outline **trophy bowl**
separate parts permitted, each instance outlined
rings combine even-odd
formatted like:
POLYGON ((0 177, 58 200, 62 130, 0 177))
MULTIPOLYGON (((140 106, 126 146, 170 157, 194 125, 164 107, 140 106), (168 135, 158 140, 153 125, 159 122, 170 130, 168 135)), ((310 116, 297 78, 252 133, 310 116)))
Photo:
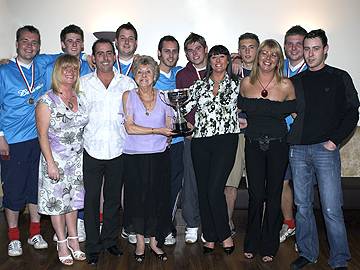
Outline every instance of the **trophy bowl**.
POLYGON ((174 133, 177 133, 177 136, 185 136, 189 134, 191 130, 187 125, 187 121, 185 119, 183 114, 180 109, 181 107, 187 103, 190 99, 190 97, 189 88, 184 88, 180 89, 166 90, 160 91, 160 96, 162 101, 169 106, 171 106, 175 111, 174 129, 173 130, 174 133))

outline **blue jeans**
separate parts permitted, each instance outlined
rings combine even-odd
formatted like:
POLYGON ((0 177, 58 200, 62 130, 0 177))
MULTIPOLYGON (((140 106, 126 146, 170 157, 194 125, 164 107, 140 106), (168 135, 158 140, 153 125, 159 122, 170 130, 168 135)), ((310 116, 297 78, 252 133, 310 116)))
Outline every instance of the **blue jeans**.
POLYGON ((330 248, 330 257, 328 261, 329 265, 333 268, 338 267, 347 266, 347 262, 351 257, 348 245, 346 230, 343 217, 342 207, 343 201, 341 183, 341 169, 339 149, 338 148, 333 151, 327 150, 322 143, 309 145, 295 145, 290 147, 289 159, 291 166, 293 178, 295 198, 295 205, 297 206, 296 221, 296 239, 299 250, 299 254, 312 262, 317 260, 319 253, 319 247, 318 236, 315 219, 313 211, 314 191, 314 180, 316 176, 320 197, 321 205, 326 227, 328 241, 330 248))

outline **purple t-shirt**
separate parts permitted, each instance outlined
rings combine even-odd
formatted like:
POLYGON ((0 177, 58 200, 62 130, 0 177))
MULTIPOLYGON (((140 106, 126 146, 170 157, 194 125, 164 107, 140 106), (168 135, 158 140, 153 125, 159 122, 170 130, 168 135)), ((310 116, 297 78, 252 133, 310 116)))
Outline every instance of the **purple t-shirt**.
MULTIPOLYGON (((147 114, 144 106, 137 93, 137 89, 132 89, 129 93, 126 106, 127 116, 131 116, 135 124, 139 126, 153 128, 157 128, 166 127, 166 117, 173 117, 173 109, 160 100, 159 91, 155 90, 156 98, 156 102, 152 111, 147 114)), ((168 144, 167 137, 163 135, 156 134, 136 135, 128 134, 125 140, 123 153, 130 154, 138 154, 157 153, 165 151, 168 144)))

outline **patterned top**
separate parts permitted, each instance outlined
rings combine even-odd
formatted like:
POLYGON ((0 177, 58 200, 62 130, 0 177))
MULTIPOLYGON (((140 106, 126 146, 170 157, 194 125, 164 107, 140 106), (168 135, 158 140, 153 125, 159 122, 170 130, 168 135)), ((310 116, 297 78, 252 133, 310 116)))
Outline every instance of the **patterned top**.
POLYGON ((193 107, 197 106, 195 117, 194 138, 209 137, 216 135, 219 135, 231 133, 240 133, 240 129, 237 114, 237 98, 239 91, 239 84, 229 78, 230 77, 226 74, 224 79, 220 83, 218 93, 215 97, 213 94, 213 89, 214 83, 210 78, 208 82, 201 80, 196 81, 190 88, 191 99, 183 108, 187 113, 190 112, 193 107))

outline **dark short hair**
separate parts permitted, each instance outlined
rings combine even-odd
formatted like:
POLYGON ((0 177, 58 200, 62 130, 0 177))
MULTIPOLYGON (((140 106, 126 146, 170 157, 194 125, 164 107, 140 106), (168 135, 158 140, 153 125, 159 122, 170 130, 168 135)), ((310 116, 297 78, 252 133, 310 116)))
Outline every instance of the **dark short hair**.
POLYGON ((187 46, 190 44, 197 42, 206 49, 207 45, 204 37, 195 33, 191 32, 189 36, 186 39, 184 43, 184 47, 185 53, 187 50, 187 46))
POLYGON ((21 34, 24 32, 28 32, 37 34, 39 37, 39 45, 41 42, 40 37, 40 33, 38 29, 35 27, 31 25, 26 25, 20 28, 16 31, 16 41, 19 41, 20 39, 21 34))
POLYGON ((179 50, 180 48, 179 43, 176 39, 176 38, 170 35, 165 35, 167 36, 162 37, 159 42, 158 46, 158 50, 161 51, 163 47, 163 43, 166 42, 176 42, 178 49, 179 50))
POLYGON ((119 38, 120 32, 122 29, 130 30, 134 32, 135 40, 139 39, 138 38, 137 30, 135 28, 130 22, 127 22, 127 23, 120 25, 116 31, 116 32, 115 36, 117 40, 118 36, 119 38))
POLYGON ((256 34, 248 32, 245 33, 241 35, 240 36, 238 40, 238 44, 240 44, 240 41, 243 40, 248 39, 252 39, 256 41, 258 46, 259 46, 260 42, 258 36, 256 34))
POLYGON ((321 39, 324 48, 328 43, 328 39, 324 30, 320 29, 316 29, 311 31, 305 35, 305 39, 312 39, 317 37, 321 39))
POLYGON ((214 55, 218 55, 222 54, 226 55, 228 61, 227 72, 227 73, 231 79, 237 81, 237 79, 234 75, 232 71, 232 66, 231 55, 229 51, 225 46, 221 45, 215 45, 210 49, 207 57, 207 61, 206 72, 205 81, 208 81, 212 73, 212 68, 210 62, 210 58, 214 55))
POLYGON ((298 35, 303 36, 305 37, 307 33, 307 32, 303 27, 299 25, 294 25, 296 26, 292 26, 289 30, 288 29, 285 35, 284 42, 285 42, 288 36, 298 35))
POLYGON ((73 24, 71 24, 67 26, 60 32, 60 40, 63 42, 65 42, 65 39, 67 34, 72 33, 79 34, 81 37, 82 41, 84 41, 84 33, 82 29, 78 26, 73 24))
POLYGON ((115 54, 115 48, 113 44, 109 39, 101 38, 97 40, 93 43, 92 48, 92 55, 95 56, 96 51, 95 51, 97 44, 102 43, 106 43, 110 44, 111 47, 114 54, 115 54))

